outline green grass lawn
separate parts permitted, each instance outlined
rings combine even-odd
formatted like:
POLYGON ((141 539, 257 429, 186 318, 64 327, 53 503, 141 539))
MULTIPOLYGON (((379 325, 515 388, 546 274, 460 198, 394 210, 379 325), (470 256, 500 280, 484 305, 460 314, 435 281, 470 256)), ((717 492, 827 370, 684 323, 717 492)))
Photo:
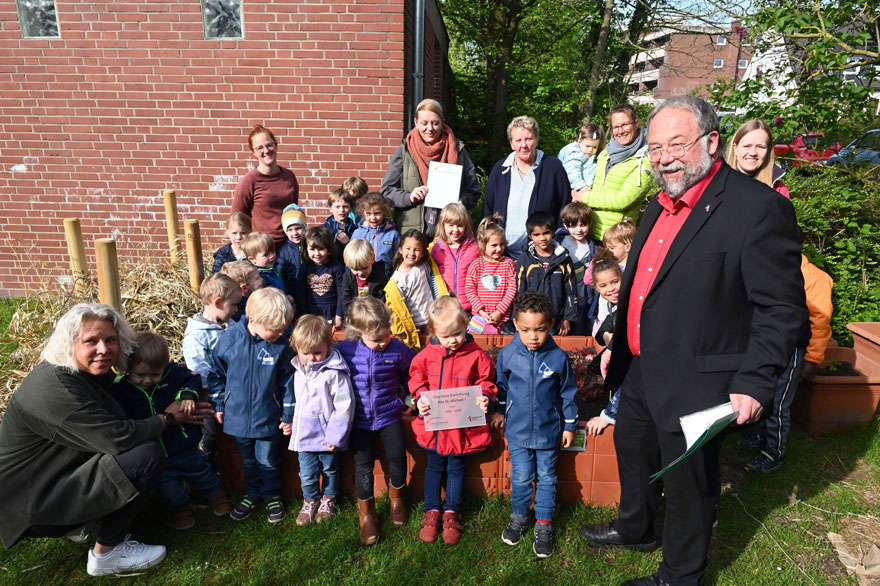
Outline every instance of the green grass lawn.
MULTIPOLYGON (((208 509, 198 510, 196 528, 176 533, 157 514, 143 513, 136 522, 138 539, 168 546, 168 559, 155 569, 125 579, 126 584, 397 584, 441 585, 454 584, 613 584, 655 571, 661 552, 647 554, 625 551, 600 552, 590 549, 576 534, 582 524, 612 519, 614 509, 564 505, 557 515, 558 543, 553 557, 539 561, 531 551, 531 532, 517 548, 508 547, 499 540, 510 510, 506 499, 470 497, 466 502, 464 535, 461 545, 425 544, 417 540, 420 506, 415 503, 408 526, 394 530, 387 521, 387 499, 379 500, 381 538, 377 546, 365 547, 359 543, 355 500, 344 497, 340 515, 329 523, 300 528, 293 521, 301 500, 288 501, 289 517, 278 526, 269 526, 262 513, 240 523, 214 518, 208 509)), ((728 438, 723 458, 724 493, 710 552, 707 584, 741 585, 858 584, 847 576, 826 536, 828 531, 854 531, 880 540, 880 420, 876 418, 868 428, 812 439, 795 427, 790 439, 788 467, 776 475, 755 478, 740 471, 750 455, 733 450, 734 437, 728 438)), ((119 578, 92 579, 85 572, 87 547, 61 539, 24 541, 12 550, 0 552, 0 584, 40 584, 113 583, 119 578)))

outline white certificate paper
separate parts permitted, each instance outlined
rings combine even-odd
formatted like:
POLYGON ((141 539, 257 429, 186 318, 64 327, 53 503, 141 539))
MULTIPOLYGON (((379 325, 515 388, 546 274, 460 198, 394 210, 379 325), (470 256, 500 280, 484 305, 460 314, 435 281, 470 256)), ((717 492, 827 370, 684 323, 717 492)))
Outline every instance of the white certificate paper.
POLYGON ((483 425, 487 422, 485 416, 476 399, 482 395, 480 386, 470 386, 457 388, 443 389, 436 391, 425 391, 420 394, 420 399, 424 396, 430 405, 429 412, 424 418, 425 431, 434 431, 472 427, 483 425))
POLYGON ((430 161, 429 170, 426 186, 428 190, 424 203, 425 207, 442 208, 451 203, 459 202, 462 171, 464 167, 460 165, 430 161))

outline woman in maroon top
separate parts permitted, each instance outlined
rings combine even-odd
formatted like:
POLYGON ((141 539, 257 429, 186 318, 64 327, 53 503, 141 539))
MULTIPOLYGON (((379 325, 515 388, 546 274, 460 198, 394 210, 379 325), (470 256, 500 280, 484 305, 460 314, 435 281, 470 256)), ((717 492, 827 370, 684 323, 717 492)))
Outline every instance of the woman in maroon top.
POLYGON ((282 211, 287 205, 298 203, 299 188, 297 178, 291 170, 281 167, 277 163, 277 141, 272 131, 257 123, 248 136, 249 147, 258 163, 257 167, 246 174, 236 186, 232 205, 232 212, 244 212, 251 216, 253 230, 263 232, 271 236, 278 247, 287 239, 281 224, 282 211))

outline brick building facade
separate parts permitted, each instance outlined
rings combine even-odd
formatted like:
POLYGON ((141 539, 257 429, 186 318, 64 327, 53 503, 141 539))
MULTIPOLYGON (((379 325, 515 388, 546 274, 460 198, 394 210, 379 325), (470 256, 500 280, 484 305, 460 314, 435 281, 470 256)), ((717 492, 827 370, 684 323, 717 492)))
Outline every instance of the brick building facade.
MULTIPOLYGON (((390 157, 409 127, 413 0, 279 0, 263 3, 243 3, 243 39, 206 39, 200 1, 134 0, 117 2, 55 1, 60 38, 22 38, 15 1, 0 2, 0 226, 4 250, 0 258, 0 295, 20 294, 42 278, 63 280, 69 267, 62 222, 66 217, 80 217, 90 262, 94 262, 94 239, 116 237, 120 258, 166 253, 162 189, 176 189, 180 219, 200 219, 205 249, 222 245, 223 227, 236 181, 254 164, 245 139, 253 124, 260 122, 274 131, 279 140, 279 163, 297 173, 301 186, 301 202, 313 220, 326 217, 326 196, 350 175, 362 175, 372 189, 378 189, 390 157)), ((444 100, 451 75, 446 60, 448 40, 434 0, 426 1, 424 96, 444 100)))
POLYGON ((752 56, 752 47, 741 40, 738 23, 733 23, 729 29, 687 26, 654 30, 644 36, 640 43, 648 48, 631 58, 628 87, 631 99, 645 103, 654 103, 675 95, 687 95, 721 79, 726 79, 736 82, 742 80, 752 56))

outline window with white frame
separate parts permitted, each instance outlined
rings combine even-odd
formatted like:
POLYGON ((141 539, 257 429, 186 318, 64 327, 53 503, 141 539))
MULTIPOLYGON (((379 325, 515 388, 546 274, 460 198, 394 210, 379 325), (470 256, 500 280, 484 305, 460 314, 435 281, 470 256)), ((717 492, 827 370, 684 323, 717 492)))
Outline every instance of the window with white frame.
POLYGON ((714 62, 713 67, 717 69, 718 68, 722 68, 724 64, 724 63, 723 59, 714 59, 714 62))
POLYGON ((738 60, 738 69, 747 69, 748 65, 748 60, 744 59, 740 59, 742 60, 738 60))
POLYGON ((243 38, 241 0, 202 0, 202 7, 204 30, 205 39, 228 39, 243 38))
POLYGON ((54 0, 16 0, 22 38, 56 38, 60 37, 56 8, 54 0))
POLYGON ((727 40, 725 36, 723 35, 717 35, 716 39, 716 43, 718 46, 722 46, 727 44, 727 40))

